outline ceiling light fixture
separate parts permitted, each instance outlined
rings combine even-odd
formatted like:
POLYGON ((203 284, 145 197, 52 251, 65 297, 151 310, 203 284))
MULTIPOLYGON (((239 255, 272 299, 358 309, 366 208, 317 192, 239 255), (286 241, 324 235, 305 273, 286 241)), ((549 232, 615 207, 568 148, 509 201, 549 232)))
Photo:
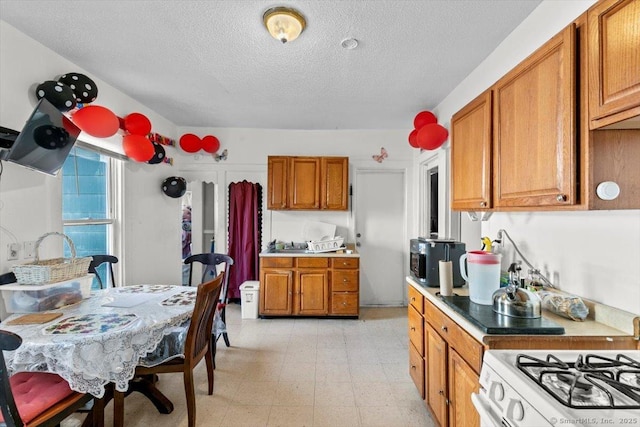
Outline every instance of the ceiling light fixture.
POLYGON ((283 43, 283 44, 296 39, 302 32, 305 28, 306 24, 305 18, 297 11, 293 9, 284 7, 276 7, 267 10, 263 16, 264 25, 272 36, 283 43))

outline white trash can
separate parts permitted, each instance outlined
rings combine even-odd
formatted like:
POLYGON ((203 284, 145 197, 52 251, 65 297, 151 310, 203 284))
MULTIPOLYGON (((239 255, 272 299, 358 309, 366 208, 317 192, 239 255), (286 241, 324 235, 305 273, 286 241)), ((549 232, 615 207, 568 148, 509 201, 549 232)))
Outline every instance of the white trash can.
POLYGON ((259 295, 259 291, 260 285, 259 281, 246 281, 240 285, 239 289, 241 293, 241 315, 242 319, 258 319, 259 295))

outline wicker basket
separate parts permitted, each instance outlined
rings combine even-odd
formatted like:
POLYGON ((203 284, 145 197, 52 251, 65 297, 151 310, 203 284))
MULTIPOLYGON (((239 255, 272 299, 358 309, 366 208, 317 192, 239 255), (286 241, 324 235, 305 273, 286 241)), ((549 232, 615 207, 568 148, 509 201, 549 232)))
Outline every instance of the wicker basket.
POLYGON ((45 234, 38 239, 35 246, 35 261, 27 264, 13 266, 13 271, 19 284, 41 285, 59 282, 87 275, 89 265, 92 259, 91 257, 76 258, 76 249, 71 239, 66 234, 55 232, 51 232, 45 234), (39 246, 45 238, 52 235, 57 235, 63 237, 69 246, 71 251, 71 258, 59 258, 44 260, 39 260, 39 246))

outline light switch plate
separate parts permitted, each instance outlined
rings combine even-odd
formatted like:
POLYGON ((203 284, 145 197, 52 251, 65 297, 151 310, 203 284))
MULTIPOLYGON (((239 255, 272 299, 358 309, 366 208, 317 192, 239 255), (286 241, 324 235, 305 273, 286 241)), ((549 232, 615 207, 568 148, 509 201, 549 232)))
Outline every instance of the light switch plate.
POLYGON ((35 246, 36 242, 34 241, 26 241, 28 242, 24 242, 24 258, 27 259, 34 258, 35 256, 35 246))
POLYGON ((12 243, 8 245, 7 260, 17 260, 19 257, 20 248, 20 244, 18 243, 12 243))

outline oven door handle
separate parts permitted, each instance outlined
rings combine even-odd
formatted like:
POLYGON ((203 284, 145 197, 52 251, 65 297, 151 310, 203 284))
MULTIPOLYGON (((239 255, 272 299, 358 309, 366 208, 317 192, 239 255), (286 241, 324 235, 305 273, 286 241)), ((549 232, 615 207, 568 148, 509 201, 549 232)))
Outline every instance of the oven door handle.
POLYGON ((472 393, 471 398, 472 402, 478 413, 480 417, 480 427, 501 427, 502 425, 501 420, 497 420, 494 416, 491 410, 490 405, 486 398, 482 394, 472 393))

